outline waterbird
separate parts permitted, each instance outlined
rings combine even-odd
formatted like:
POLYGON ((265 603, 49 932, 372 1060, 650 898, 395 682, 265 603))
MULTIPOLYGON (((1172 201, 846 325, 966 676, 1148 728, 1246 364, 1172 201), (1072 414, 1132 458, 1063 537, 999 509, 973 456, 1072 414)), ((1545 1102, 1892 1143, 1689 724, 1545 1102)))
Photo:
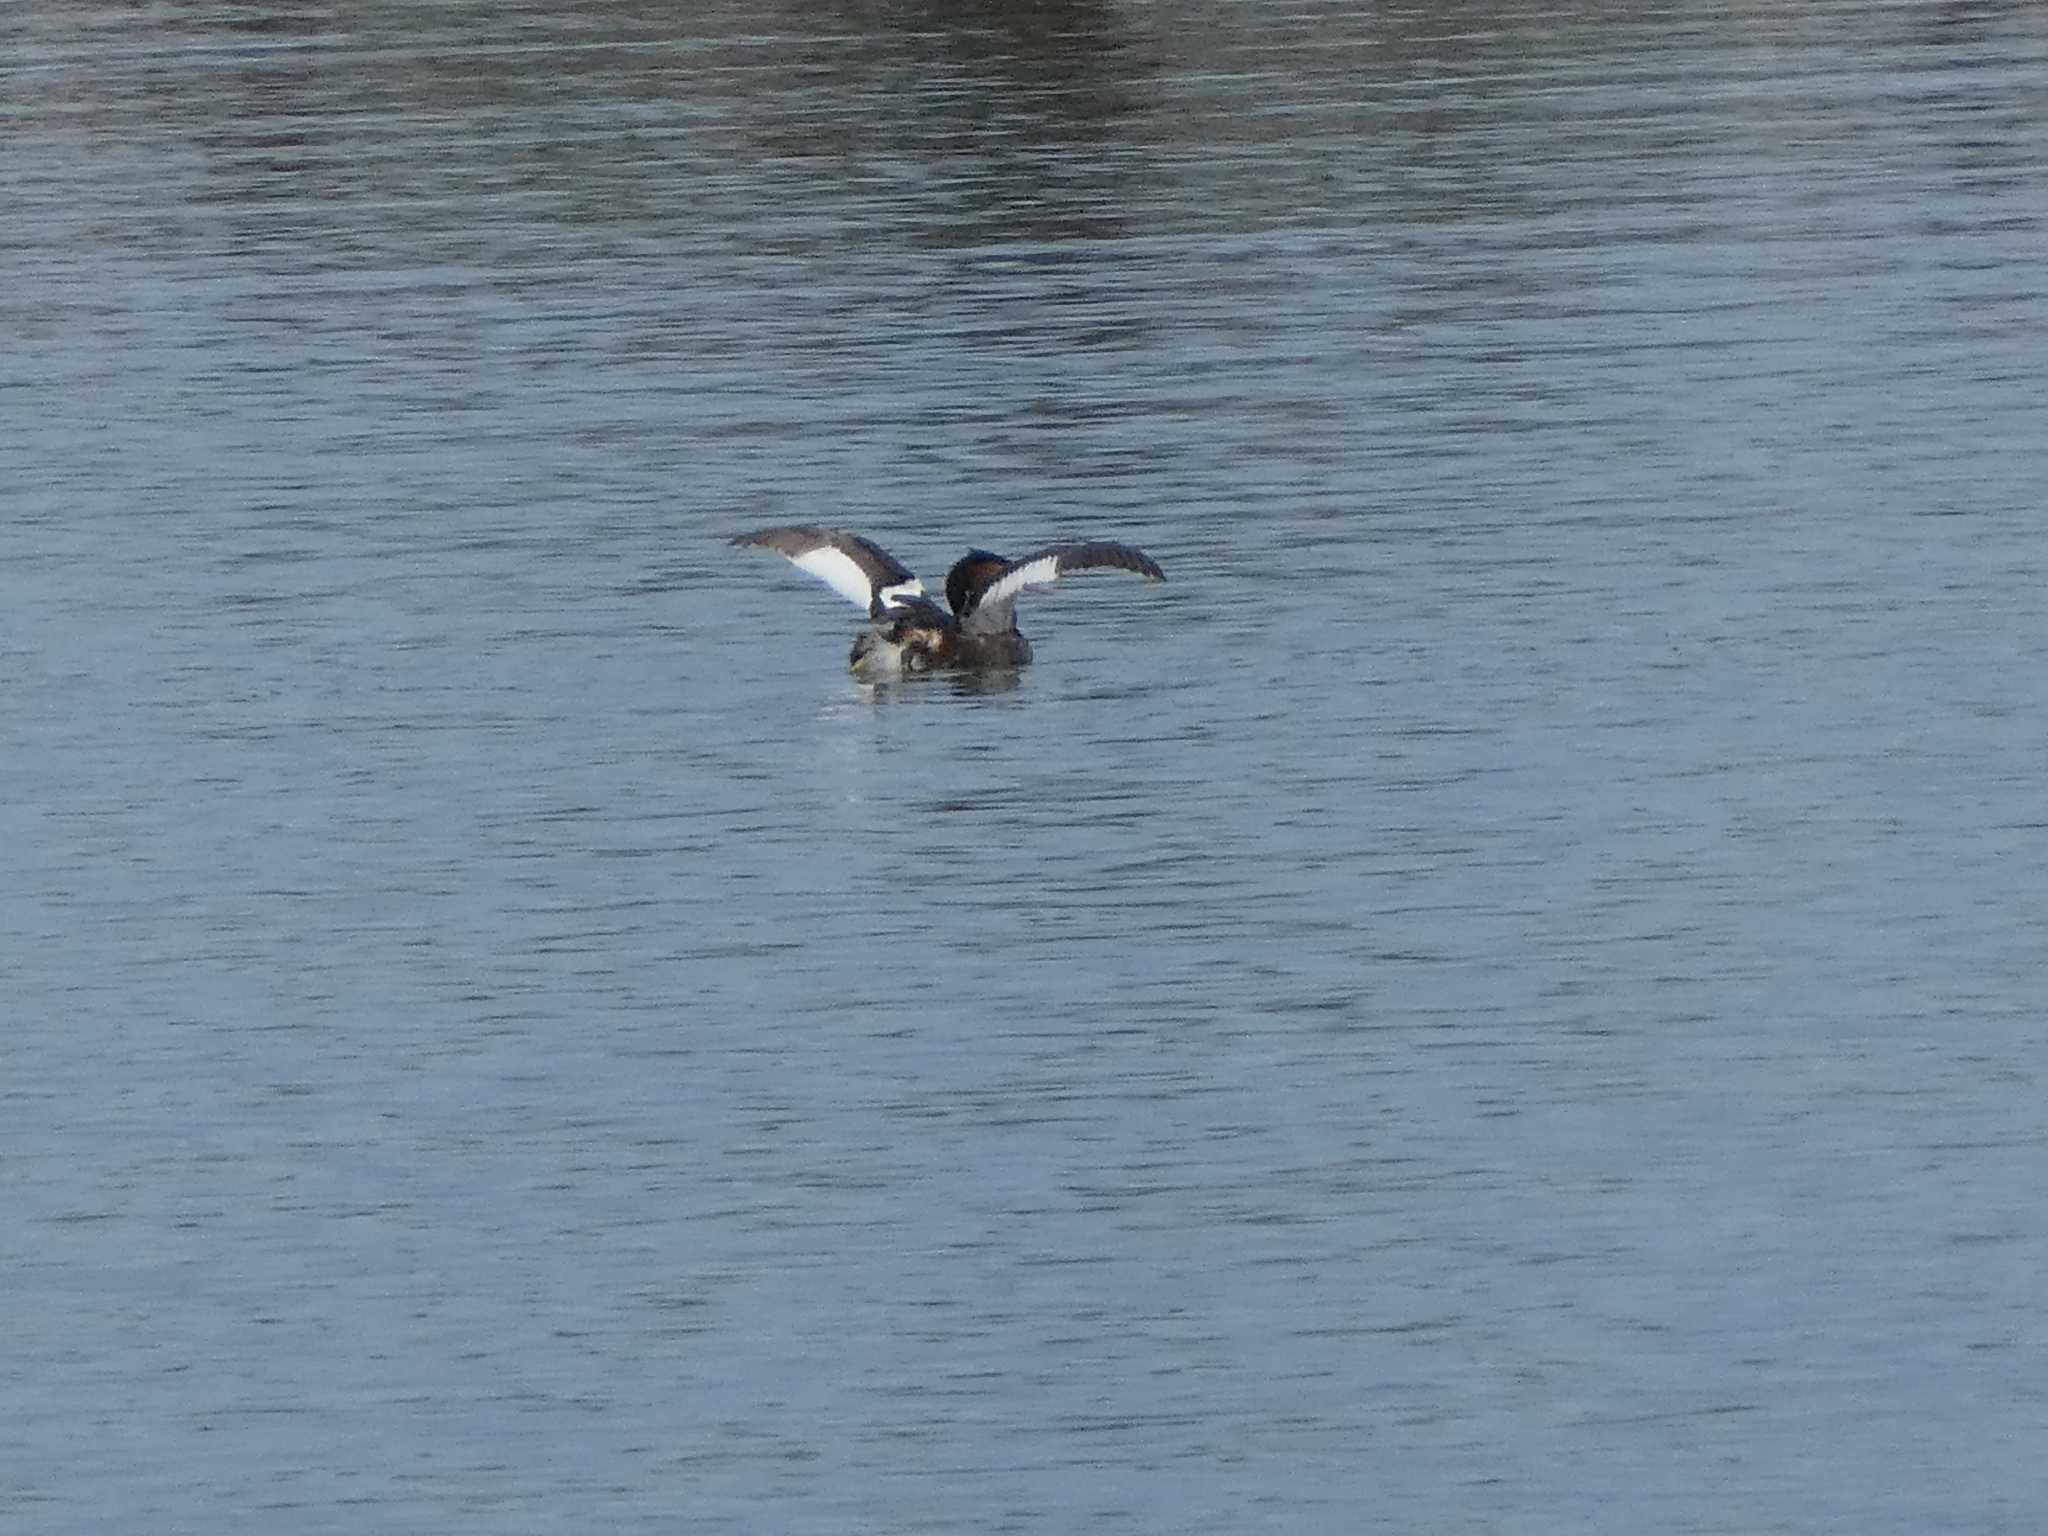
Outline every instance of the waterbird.
POLYGON ((950 568, 945 583, 946 606, 940 606, 910 570, 872 541, 837 529, 798 525, 766 528, 733 536, 732 544, 771 549, 867 612, 870 627, 854 638, 848 669, 864 682, 938 670, 986 670, 1021 667, 1032 659, 1032 646, 1015 626, 1015 599, 1025 592, 1044 589, 1066 573, 1095 568, 1124 568, 1152 581, 1166 580, 1158 563, 1139 549, 1116 542, 1090 541, 1054 544, 1016 560, 973 548, 950 568))

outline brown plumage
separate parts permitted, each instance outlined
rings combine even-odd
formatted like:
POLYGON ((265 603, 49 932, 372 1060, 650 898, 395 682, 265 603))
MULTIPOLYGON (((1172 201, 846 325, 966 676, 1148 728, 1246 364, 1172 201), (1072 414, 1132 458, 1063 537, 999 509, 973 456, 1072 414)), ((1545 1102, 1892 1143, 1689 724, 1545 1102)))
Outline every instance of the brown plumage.
POLYGON ((953 565, 945 581, 946 608, 934 601, 912 573, 870 540, 838 530, 792 525, 737 535, 734 544, 773 549, 868 612, 872 627, 856 638, 848 664, 857 677, 876 679, 935 670, 1013 668, 1029 663, 1033 650, 1014 622, 1015 598, 1075 571, 1097 568, 1127 569, 1149 580, 1164 581, 1164 572, 1151 557, 1129 545, 1098 541, 1054 545, 1013 561, 983 550, 972 550, 953 565))

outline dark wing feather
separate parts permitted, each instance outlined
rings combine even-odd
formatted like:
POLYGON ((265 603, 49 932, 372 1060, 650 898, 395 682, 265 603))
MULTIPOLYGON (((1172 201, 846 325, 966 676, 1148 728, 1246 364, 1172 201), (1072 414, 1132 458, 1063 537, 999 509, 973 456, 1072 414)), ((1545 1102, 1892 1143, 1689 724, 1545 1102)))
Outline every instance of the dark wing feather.
POLYGON ((901 600, 925 595, 923 587, 914 574, 872 541, 843 531, 802 525, 767 528, 734 536, 732 544, 768 548, 785 556, 800 568, 874 616, 897 605, 901 600))
POLYGON ((1030 588, 1042 586, 1072 572, 1095 568, 1117 568, 1131 571, 1149 580, 1164 581, 1166 576, 1155 560, 1136 548, 1112 542, 1083 542, 1051 546, 1012 562, 974 593, 964 617, 966 628, 980 632, 996 632, 1009 629, 1014 623, 1014 603, 1017 596, 1030 588))

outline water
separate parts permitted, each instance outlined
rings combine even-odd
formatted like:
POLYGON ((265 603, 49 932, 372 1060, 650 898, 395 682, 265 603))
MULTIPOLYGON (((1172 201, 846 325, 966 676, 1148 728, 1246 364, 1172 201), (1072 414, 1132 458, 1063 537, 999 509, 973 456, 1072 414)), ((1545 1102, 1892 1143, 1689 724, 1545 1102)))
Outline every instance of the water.
POLYGON ((1253 7, 13 6, 0 21, 0 720, 0 1273, 0 1523, 24 1530, 1358 1531, 2034 1531, 2048 1508, 2042 797, 2048 18, 2031 5, 1253 7), (1167 586, 1092 574, 1022 608, 1040 659, 1010 686, 857 687, 842 672, 854 610, 726 533, 800 519, 866 531, 931 578, 970 543, 1017 551, 1069 533, 1126 538, 1161 559, 1167 586))

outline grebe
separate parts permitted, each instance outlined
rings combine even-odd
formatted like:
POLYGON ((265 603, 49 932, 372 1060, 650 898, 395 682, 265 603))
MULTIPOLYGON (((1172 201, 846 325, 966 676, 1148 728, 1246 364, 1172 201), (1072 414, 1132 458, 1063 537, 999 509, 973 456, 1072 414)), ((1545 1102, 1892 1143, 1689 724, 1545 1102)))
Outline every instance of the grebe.
POLYGON ((848 664, 854 676, 870 682, 934 670, 1018 668, 1030 661, 1033 649, 1015 625, 1014 602, 1022 592, 1043 588, 1069 572, 1102 567, 1126 569, 1154 582, 1166 579, 1159 565, 1139 549, 1112 542, 1078 542, 1051 546, 1014 561, 982 550, 971 550, 951 567, 945 582, 946 608, 932 599, 914 574, 870 540, 838 530, 809 526, 782 526, 736 535, 734 545, 771 548, 869 613, 870 628, 855 638, 848 664))

